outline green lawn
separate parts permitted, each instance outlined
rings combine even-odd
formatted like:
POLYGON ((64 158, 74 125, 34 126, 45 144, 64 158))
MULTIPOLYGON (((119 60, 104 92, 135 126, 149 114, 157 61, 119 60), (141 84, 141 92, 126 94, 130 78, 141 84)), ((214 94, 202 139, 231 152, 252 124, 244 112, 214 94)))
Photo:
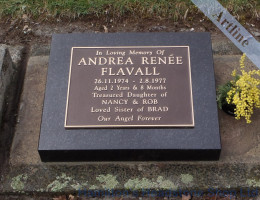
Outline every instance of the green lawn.
MULTIPOLYGON (((115 18, 129 17, 140 18, 150 18, 157 17, 174 19, 175 20, 182 19, 188 8, 190 12, 197 13, 197 9, 190 0, 0 0, 0 17, 5 19, 14 18, 20 18, 25 14, 30 17, 36 19, 48 19, 60 17, 74 18, 85 17, 105 17, 107 16, 115 18)), ((227 8, 234 15, 238 15, 244 17, 255 17, 260 14, 260 0, 221 0, 222 5, 227 8)))

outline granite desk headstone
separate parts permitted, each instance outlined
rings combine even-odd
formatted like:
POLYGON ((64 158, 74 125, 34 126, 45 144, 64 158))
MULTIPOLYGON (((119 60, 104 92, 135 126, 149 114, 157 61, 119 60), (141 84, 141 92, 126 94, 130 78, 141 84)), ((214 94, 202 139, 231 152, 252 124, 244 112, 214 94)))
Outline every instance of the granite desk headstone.
POLYGON ((215 84, 210 35, 209 33, 116 33, 112 34, 59 34, 53 35, 49 64, 39 144, 39 151, 42 161, 79 161, 112 160, 215 160, 219 158, 221 148, 215 91, 215 84))

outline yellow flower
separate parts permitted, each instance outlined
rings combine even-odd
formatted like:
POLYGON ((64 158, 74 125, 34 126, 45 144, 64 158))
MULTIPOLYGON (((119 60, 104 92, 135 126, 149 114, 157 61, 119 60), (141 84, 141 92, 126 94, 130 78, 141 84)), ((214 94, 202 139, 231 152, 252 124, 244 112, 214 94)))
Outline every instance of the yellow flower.
MULTIPOLYGON (((251 116, 253 113, 254 106, 256 108, 260 108, 260 88, 259 90, 260 81, 259 76, 260 78, 260 70, 252 70, 248 71, 248 72, 244 70, 245 65, 244 63, 246 55, 244 53, 240 60, 240 71, 241 75, 239 75, 239 79, 231 81, 232 85, 232 86, 231 90, 227 93, 227 97, 226 100, 228 104, 232 104, 236 105, 235 113, 236 115, 236 119, 240 119, 241 117, 245 118, 247 123, 251 123, 251 116)), ((236 78, 237 74, 236 70, 234 70, 231 75, 236 78)))
POLYGON ((232 74, 231 74, 234 78, 236 75, 236 70, 233 70, 232 74))

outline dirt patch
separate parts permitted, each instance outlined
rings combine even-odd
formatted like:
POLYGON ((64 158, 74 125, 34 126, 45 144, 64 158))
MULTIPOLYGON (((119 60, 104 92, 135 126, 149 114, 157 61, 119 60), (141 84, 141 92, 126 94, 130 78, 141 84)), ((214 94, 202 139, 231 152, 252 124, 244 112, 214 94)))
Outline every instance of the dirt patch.
MULTIPOLYGON (((176 22, 171 19, 160 19, 156 18, 152 19, 145 19, 139 20, 128 18, 118 20, 108 19, 99 19, 85 18, 78 20, 60 19, 56 19, 56 21, 35 21, 24 15, 23 19, 17 20, 8 20, 0 23, 0 43, 12 45, 23 44, 29 44, 31 45, 36 44, 49 43, 53 33, 68 33, 77 32, 81 33, 88 32, 206 32, 211 32, 213 36, 224 36, 213 23, 204 16, 200 15, 176 22)), ((244 27, 254 34, 260 35, 260 21, 254 20, 248 20, 244 27)))

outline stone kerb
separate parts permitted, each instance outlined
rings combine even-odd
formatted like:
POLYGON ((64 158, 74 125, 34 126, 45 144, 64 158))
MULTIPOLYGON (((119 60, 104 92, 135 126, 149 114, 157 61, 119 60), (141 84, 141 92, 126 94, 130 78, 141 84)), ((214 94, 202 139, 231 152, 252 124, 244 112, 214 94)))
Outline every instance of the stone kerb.
POLYGON ((14 75, 16 70, 13 64, 12 59, 9 52, 8 48, 5 46, 0 46, 0 128, 2 124, 2 119, 5 108, 6 99, 8 91, 8 89, 14 79, 14 75))

